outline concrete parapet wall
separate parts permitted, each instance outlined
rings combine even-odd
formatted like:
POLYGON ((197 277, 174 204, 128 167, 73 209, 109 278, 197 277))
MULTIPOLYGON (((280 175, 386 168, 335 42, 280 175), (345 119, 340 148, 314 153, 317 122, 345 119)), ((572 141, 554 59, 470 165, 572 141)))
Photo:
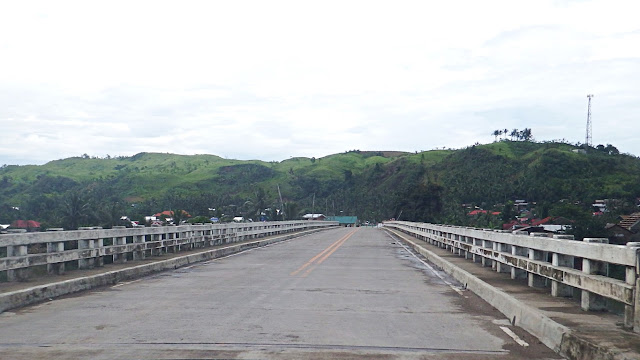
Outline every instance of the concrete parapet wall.
MULTIPOLYGON (((403 236, 413 249, 448 274, 463 284, 469 290, 476 294, 506 316, 513 325, 521 327, 536 337, 545 345, 568 359, 575 360, 635 360, 640 359, 640 355, 622 352, 618 349, 609 349, 606 344, 599 344, 576 335, 570 328, 559 323, 544 314, 538 309, 525 304, 506 292, 495 287, 434 253, 426 248, 423 243, 414 241, 403 236)), ((386 227, 399 230, 395 227, 386 225, 386 227)), ((406 235, 414 235, 403 231, 406 235)))
MULTIPOLYGON (((199 262, 219 258, 252 248, 263 246, 297 237, 302 235, 298 232, 260 240, 232 245, 177 257, 129 267, 124 269, 110 271, 95 275, 82 277, 29 288, 0 294, 0 312, 44 301, 53 298, 83 291, 103 286, 113 285, 119 282, 135 279, 154 273, 177 268, 199 262)), ((305 234, 322 230, 327 227, 313 227, 303 233, 305 234)))
POLYGON ((385 223, 385 227, 394 228, 433 245, 450 250, 454 253, 482 264, 499 272, 511 272, 512 279, 527 278, 530 287, 549 287, 552 296, 573 296, 573 289, 581 292, 583 310, 601 311, 607 308, 607 301, 614 301, 624 305, 624 326, 640 334, 640 297, 639 293, 640 275, 640 243, 630 243, 626 246, 608 244, 606 239, 586 239, 577 242, 565 235, 552 237, 542 233, 527 234, 498 232, 490 230, 420 223, 394 221, 385 223), (624 279, 609 277, 609 266, 616 266, 623 271, 621 275, 624 279))
POLYGON ((281 222, 267 222, 191 225, 131 228, 99 229, 12 234, 0 235, 0 280, 4 278, 8 281, 18 281, 27 280, 36 267, 46 267, 46 271, 51 274, 62 274, 70 268, 90 268, 103 266, 107 262, 122 262, 186 250, 216 246, 265 237, 296 232, 305 230, 338 226, 338 222, 318 221, 285 221, 281 222))

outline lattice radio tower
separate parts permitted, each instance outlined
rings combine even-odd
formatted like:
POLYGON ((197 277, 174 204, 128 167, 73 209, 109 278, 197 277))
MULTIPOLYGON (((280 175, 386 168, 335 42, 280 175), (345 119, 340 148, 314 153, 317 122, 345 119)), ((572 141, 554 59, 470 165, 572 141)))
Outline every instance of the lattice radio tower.
POLYGON ((585 146, 590 147, 592 146, 592 131, 591 110, 591 100, 594 95, 590 94, 587 95, 588 101, 588 109, 587 120, 586 131, 585 146))

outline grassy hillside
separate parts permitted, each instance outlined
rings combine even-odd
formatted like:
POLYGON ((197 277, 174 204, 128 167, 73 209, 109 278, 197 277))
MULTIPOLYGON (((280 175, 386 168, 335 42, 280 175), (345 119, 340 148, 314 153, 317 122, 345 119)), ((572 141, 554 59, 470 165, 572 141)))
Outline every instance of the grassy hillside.
POLYGON ((461 203, 471 203, 486 208, 499 206, 511 200, 520 199, 552 204, 564 199, 586 203, 601 198, 633 199, 640 196, 640 159, 631 156, 617 154, 611 150, 593 149, 587 154, 576 153, 574 146, 568 144, 501 141, 491 144, 474 146, 459 150, 441 150, 418 153, 352 151, 316 159, 299 157, 277 162, 231 160, 212 155, 183 155, 152 153, 141 153, 131 157, 100 159, 78 157, 54 161, 41 166, 7 166, 0 169, 0 222, 6 223, 17 218, 30 218, 61 227, 68 220, 74 204, 70 199, 77 199, 87 205, 83 221, 87 224, 106 221, 125 214, 137 218, 167 209, 182 208, 195 215, 254 215, 280 206, 278 186, 284 202, 294 203, 298 212, 349 213, 373 221, 402 215, 403 220, 442 221, 459 216, 461 203))

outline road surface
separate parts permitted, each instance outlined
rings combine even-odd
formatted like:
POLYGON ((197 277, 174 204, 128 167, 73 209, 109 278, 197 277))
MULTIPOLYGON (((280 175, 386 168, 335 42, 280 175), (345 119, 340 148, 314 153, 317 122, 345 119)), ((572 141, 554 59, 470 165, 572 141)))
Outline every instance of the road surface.
POLYGON ((543 359, 559 357, 526 333, 512 326, 494 309, 441 272, 425 263, 382 230, 373 228, 337 228, 137 280, 51 301, 0 315, 0 359, 62 359, 77 358, 106 359, 120 358, 137 359, 481 359, 543 359))

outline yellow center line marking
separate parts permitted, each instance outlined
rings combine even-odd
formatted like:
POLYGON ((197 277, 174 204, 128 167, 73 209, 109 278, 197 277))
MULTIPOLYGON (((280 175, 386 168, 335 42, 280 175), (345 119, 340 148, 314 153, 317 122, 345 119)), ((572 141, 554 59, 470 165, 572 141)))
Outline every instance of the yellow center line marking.
POLYGON ((341 239, 339 243, 328 252, 321 258, 317 261, 315 265, 309 268, 302 276, 302 277, 306 277, 318 266, 332 254, 340 247, 342 246, 351 235, 353 235, 353 232, 346 236, 341 239))
POLYGON ((310 265, 318 258, 322 256, 325 252, 330 251, 330 249, 342 240, 342 237, 332 244, 327 248, 315 256, 295 271, 289 275, 294 276, 298 273, 303 270, 310 265))
MULTIPOLYGON (((290 276, 294 276, 311 265, 318 260, 317 265, 321 264, 327 258, 349 238, 359 229, 355 229, 333 243, 328 247, 316 255, 303 265, 299 268, 290 274, 290 276)), ((311 272, 313 268, 308 269, 303 276, 306 276, 311 272)))

